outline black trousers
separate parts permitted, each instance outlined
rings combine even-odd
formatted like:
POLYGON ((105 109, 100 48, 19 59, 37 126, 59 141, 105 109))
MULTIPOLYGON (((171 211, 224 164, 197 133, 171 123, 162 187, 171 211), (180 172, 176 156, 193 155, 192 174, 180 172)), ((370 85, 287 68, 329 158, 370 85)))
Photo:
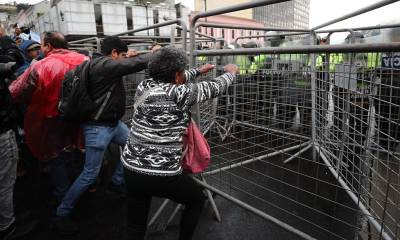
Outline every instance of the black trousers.
POLYGON ((128 192, 128 213, 127 220, 126 239, 135 240, 140 240, 144 239, 147 225, 147 220, 151 202, 153 196, 170 199, 185 206, 180 223, 180 240, 188 240, 192 239, 193 234, 199 219, 205 200, 205 196, 200 186, 191 178, 185 173, 174 176, 154 176, 138 173, 125 169, 124 172, 126 185, 128 192))

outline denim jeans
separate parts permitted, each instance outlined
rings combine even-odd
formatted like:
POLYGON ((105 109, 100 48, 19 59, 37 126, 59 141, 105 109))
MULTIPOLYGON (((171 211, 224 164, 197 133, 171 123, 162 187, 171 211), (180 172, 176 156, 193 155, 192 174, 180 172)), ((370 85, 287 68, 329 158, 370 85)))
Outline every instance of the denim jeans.
POLYGON ((15 133, 11 130, 7 131, 7 132, 0 134, 0 231, 7 229, 15 220, 14 216, 13 205, 13 189, 16 178, 16 174, 18 154, 17 143, 16 144, 15 133))
MULTIPOLYGON (((80 196, 87 190, 89 186, 95 182, 101 169, 104 153, 108 145, 112 142, 121 146, 125 146, 129 134, 129 130, 125 124, 120 121, 115 127, 96 125, 82 125, 85 137, 86 158, 83 171, 82 172, 69 189, 58 208, 57 213, 58 216, 68 216, 71 212, 80 196)), ((122 163, 118 161, 116 169, 112 177, 112 182, 116 185, 124 184, 123 170, 122 163)))

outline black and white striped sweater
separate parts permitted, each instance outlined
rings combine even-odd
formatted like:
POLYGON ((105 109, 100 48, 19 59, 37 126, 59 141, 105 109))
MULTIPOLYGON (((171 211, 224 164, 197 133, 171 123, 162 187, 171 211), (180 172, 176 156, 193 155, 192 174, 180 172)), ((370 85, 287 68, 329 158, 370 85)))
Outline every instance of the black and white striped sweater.
POLYGON ((187 83, 180 85, 163 83, 159 83, 151 79, 144 80, 139 85, 135 97, 135 102, 139 101, 132 117, 132 125, 127 143, 121 156, 121 160, 125 168, 134 171, 146 174, 153 175, 170 176, 182 173, 181 162, 183 148, 182 137, 188 126, 190 119, 190 110, 193 105, 218 96, 225 92, 235 79, 235 75, 230 73, 226 73, 210 81, 204 81, 192 84, 192 80, 198 76, 200 72, 194 69, 185 72, 187 83))

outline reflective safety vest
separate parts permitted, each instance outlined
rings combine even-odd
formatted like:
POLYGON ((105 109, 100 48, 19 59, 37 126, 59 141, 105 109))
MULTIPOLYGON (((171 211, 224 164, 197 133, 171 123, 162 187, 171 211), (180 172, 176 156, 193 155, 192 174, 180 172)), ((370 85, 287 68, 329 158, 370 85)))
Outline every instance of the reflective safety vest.
POLYGON ((240 74, 245 74, 251 71, 249 69, 252 63, 251 62, 248 56, 241 55, 237 55, 235 59, 235 64, 239 67, 240 71, 240 74))
POLYGON ((259 70, 264 68, 266 60, 267 60, 267 56, 262 54, 260 55, 254 56, 254 60, 251 64, 249 68, 249 73, 255 74, 253 73, 255 73, 259 70))
POLYGON ((373 68, 380 67, 381 65, 382 54, 380 53, 368 53, 367 56, 367 67, 369 68, 373 68))
POLYGON ((206 62, 207 61, 207 57, 205 56, 198 56, 196 60, 200 62, 206 62))
MULTIPOLYGON (((334 53, 330 53, 332 54, 329 54, 329 72, 334 72, 336 64, 342 64, 343 62, 343 54, 334 53)), ((316 67, 319 69, 321 69, 328 64, 328 59, 323 59, 325 55, 318 55, 317 59, 316 60, 316 67)))

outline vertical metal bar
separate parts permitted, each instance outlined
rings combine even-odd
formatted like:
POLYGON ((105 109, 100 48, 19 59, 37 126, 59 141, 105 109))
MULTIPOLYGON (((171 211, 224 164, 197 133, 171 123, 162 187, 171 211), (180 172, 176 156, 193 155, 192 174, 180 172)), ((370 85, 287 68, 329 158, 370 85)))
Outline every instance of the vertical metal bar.
POLYGON ((97 37, 96 36, 96 40, 97 52, 100 53, 101 53, 101 40, 97 37))
POLYGON ((175 45, 175 33, 176 27, 172 26, 171 25, 170 32, 170 43, 172 46, 175 45))
POLYGON ((182 30, 182 36, 183 48, 184 52, 187 52, 187 32, 188 32, 186 23, 180 18, 176 20, 178 21, 177 22, 182 30))
MULTIPOLYGON (((313 160, 316 161, 317 157, 315 146, 316 144, 316 136, 317 132, 316 117, 316 89, 317 85, 316 83, 317 79, 316 64, 316 60, 317 56, 314 52, 310 57, 311 57, 311 92, 312 96, 311 119, 312 117, 311 124, 312 126, 311 141, 314 147, 313 148, 313 160)), ((311 38, 312 44, 315 44, 317 40, 317 37, 315 32, 311 32, 311 38)))

